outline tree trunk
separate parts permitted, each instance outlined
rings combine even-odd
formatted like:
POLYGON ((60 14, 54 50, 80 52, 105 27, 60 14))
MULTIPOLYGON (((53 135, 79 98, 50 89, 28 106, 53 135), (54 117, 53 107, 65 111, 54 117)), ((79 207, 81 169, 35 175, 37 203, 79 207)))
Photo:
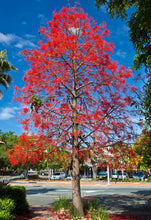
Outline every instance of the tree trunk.
POLYGON ((29 163, 27 162, 24 168, 24 175, 25 179, 28 179, 28 173, 29 167, 29 163))
POLYGON ((74 213, 77 213, 81 215, 82 216, 84 216, 83 207, 81 198, 80 183, 80 173, 79 164, 79 160, 78 156, 74 153, 73 152, 72 171, 72 198, 74 210, 74 213))
POLYGON ((93 175, 93 179, 95 179, 96 181, 97 173, 97 168, 94 164, 92 168, 93 175))
POLYGON ((72 97, 73 95, 72 102, 72 130, 73 134, 72 139, 73 137, 72 148, 72 187, 72 198, 74 210, 74 213, 77 213, 81 215, 82 216, 84 216, 83 208, 82 204, 80 188, 80 166, 79 157, 78 152, 79 154, 78 133, 78 123, 76 122, 78 115, 76 108, 77 102, 77 80, 76 65, 75 56, 73 59, 73 84, 72 97))
POLYGON ((49 181, 52 174, 52 169, 50 167, 49 169, 48 162, 47 160, 47 165, 48 175, 48 179, 49 181))

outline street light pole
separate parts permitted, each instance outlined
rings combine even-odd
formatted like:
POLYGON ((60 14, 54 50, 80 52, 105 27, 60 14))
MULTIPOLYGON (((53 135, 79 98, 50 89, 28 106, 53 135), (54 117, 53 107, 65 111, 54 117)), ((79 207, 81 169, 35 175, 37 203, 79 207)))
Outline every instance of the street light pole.
POLYGON ((107 165, 107 184, 110 185, 110 176, 109 171, 110 173, 109 166, 110 165, 107 165))
POLYGON ((110 176, 109 163, 109 145, 107 148, 108 159, 107 164, 107 184, 110 185, 110 176))

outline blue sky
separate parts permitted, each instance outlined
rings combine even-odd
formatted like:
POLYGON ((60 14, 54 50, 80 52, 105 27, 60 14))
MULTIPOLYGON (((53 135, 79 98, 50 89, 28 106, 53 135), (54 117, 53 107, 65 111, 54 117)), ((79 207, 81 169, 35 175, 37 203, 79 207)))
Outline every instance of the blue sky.
MULTIPOLYGON (((8 91, 1 87, 0 89, 3 91, 3 97, 0 101, 0 129, 4 132, 13 131, 17 135, 21 134, 23 130, 19 124, 16 119, 21 105, 17 103, 12 100, 13 96, 13 86, 17 85, 20 89, 23 85, 23 81, 22 78, 24 73, 28 68, 27 64, 23 57, 18 53, 26 48, 29 49, 35 48, 39 40, 38 33, 38 29, 43 26, 47 26, 47 22, 52 19, 52 12, 56 9, 57 12, 64 6, 68 7, 68 1, 72 7, 76 1, 70 0, 13 0, 6 0, 1 2, 0 9, 0 50, 6 49, 8 61, 17 68, 17 71, 13 71, 9 74, 13 77, 13 82, 10 86, 8 91)), ((117 60, 119 64, 122 64, 126 67, 130 67, 132 64, 133 58, 135 54, 132 44, 129 40, 128 31, 128 27, 125 21, 118 20, 114 19, 110 19, 108 15, 106 15, 104 7, 98 11, 94 6, 94 0, 79 0, 81 8, 83 8, 85 12, 95 19, 98 24, 102 23, 105 20, 107 24, 107 28, 111 31, 111 36, 107 40, 115 44, 114 53, 112 56, 112 59, 117 60)))

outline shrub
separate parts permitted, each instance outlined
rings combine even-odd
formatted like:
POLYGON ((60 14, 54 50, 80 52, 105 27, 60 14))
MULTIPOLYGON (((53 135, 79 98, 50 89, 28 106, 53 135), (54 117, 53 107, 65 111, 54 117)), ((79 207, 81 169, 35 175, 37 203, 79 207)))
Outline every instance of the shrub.
POLYGON ((112 182, 116 182, 114 183, 118 182, 118 179, 111 178, 113 179, 109 180, 112 182))
POLYGON ((1 210, 0 213, 0 220, 12 220, 14 217, 11 213, 5 210, 1 210))
POLYGON ((100 180, 99 177, 95 177, 97 178, 93 178, 90 180, 95 181, 99 181, 100 180))
POLYGON ((124 177, 126 178, 122 179, 122 182, 130 182, 131 181, 129 177, 124 177))
MULTIPOLYGON (((96 200, 92 200, 88 205, 86 212, 88 212, 91 217, 92 220, 97 220, 99 219, 104 220, 108 220, 108 218, 107 209, 102 207, 101 206, 99 203, 99 199, 94 199, 96 200)), ((84 205, 85 207, 85 203, 84 201, 84 205)), ((85 211, 85 208, 84 209, 85 211)))
POLYGON ((147 182, 151 182, 151 176, 147 178, 147 182))
POLYGON ((26 191, 24 186, 16 186, 4 185, 0 185, 0 198, 3 199, 8 198, 13 200, 15 205, 14 212, 14 213, 18 215, 25 211, 28 207, 28 203, 26 199, 26 191))
POLYGON ((12 215, 12 213, 15 207, 14 201, 12 199, 6 198, 4 199, 0 199, 0 219, 3 220, 11 220, 15 217, 12 215))
POLYGON ((132 182, 139 182, 141 180, 134 178, 132 178, 132 182))
POLYGON ((59 200, 58 200, 53 203, 53 207, 52 207, 55 211, 59 211, 60 209, 64 208, 65 210, 71 207, 70 200, 66 198, 63 197, 59 197, 59 200))

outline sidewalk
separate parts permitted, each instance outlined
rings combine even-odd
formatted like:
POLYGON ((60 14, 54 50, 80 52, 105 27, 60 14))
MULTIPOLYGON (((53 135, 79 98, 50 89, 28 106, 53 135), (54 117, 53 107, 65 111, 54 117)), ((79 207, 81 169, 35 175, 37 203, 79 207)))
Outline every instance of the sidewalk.
MULTIPOLYGON (((80 183, 81 186, 88 185, 104 186, 111 186, 115 187, 124 186, 141 186, 145 187, 146 186, 151 187, 151 182, 110 182, 110 184, 108 185, 108 183, 104 181, 93 181, 81 180, 80 183)), ((29 185, 35 185, 33 184, 38 185, 36 184, 45 185, 72 185, 72 181, 68 180, 63 180, 65 181, 59 180, 54 180, 56 181, 49 180, 51 181, 47 180, 49 181, 42 180, 38 181, 40 180, 14 180, 9 183, 12 185, 17 184, 24 185, 28 184, 29 185)))
POLYGON ((49 207, 42 207, 34 206, 30 206, 28 211, 22 216, 18 216, 14 218, 16 219, 13 220, 58 220, 58 217, 56 216, 52 213, 50 211, 48 208, 49 207))

